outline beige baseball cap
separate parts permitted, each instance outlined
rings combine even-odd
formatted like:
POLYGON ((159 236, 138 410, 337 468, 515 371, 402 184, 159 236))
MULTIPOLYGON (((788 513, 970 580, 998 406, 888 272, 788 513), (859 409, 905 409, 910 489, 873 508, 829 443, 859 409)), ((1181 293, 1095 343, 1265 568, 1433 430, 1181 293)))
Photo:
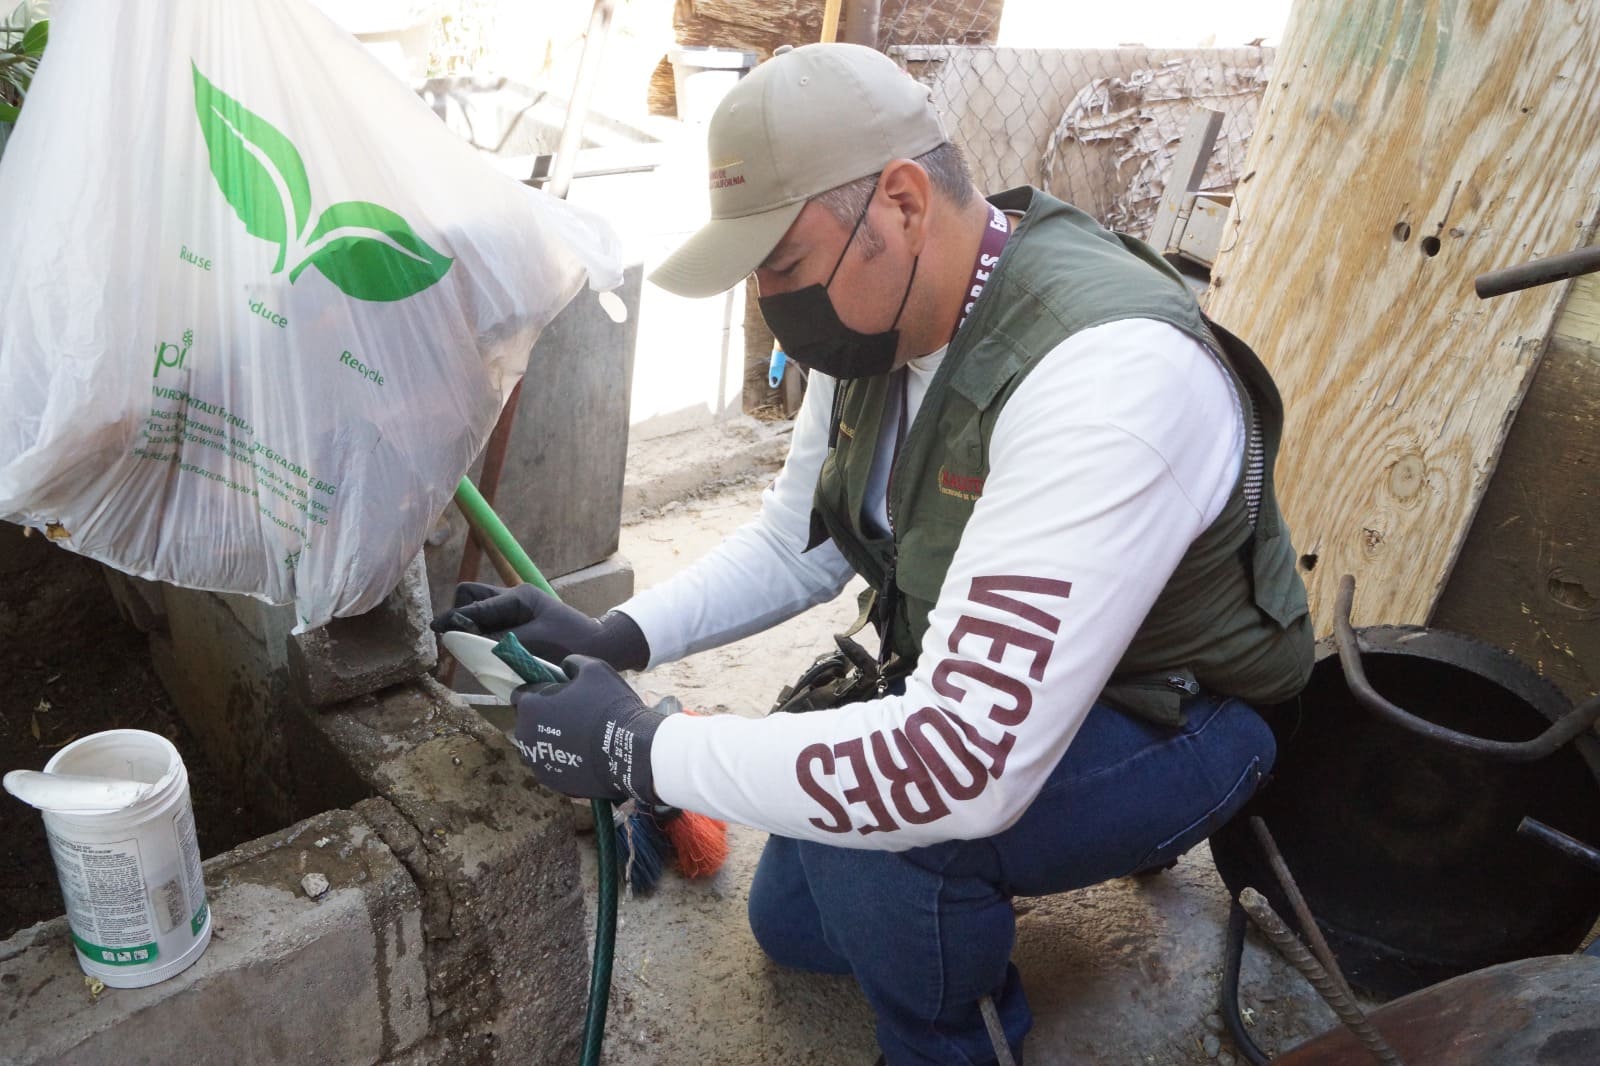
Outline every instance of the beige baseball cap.
POLYGON ((649 277, 652 282, 679 295, 704 298, 727 290, 752 273, 776 246, 811 197, 854 180, 879 173, 891 160, 920 156, 948 140, 926 87, 912 79, 889 58, 870 48, 852 44, 815 44, 791 49, 784 47, 733 86, 720 103, 707 126, 711 220, 661 263, 649 277))

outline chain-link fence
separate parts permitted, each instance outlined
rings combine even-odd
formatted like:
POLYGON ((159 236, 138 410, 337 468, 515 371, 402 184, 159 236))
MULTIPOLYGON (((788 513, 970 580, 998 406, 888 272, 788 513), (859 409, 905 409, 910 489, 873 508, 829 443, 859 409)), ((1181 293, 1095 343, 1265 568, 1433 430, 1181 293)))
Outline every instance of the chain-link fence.
POLYGON ((989 192, 1031 183, 1089 212, 1108 227, 1143 236, 1148 233, 1184 130, 1198 108, 1220 111, 1225 115, 1200 190, 1227 193, 1238 182, 1273 54, 1271 48, 1179 49, 1121 48, 1089 50, 997 48, 1001 4, 995 0, 884 0, 879 15, 879 46, 932 90, 953 141, 965 152, 979 187, 989 192))

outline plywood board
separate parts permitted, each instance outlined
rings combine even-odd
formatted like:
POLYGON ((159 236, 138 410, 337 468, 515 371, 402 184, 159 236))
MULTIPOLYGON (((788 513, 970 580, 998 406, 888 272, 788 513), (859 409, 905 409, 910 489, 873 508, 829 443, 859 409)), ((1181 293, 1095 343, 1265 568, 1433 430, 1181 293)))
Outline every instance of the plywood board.
POLYGON ((1471 291, 1475 274, 1582 245, 1600 208, 1600 93, 1600 18, 1589 0, 1298 0, 1286 34, 1213 276, 1209 313, 1254 344, 1275 375, 1286 400, 1288 427, 1278 471, 1280 491, 1303 566, 1319 634, 1328 632, 1339 575, 1357 575, 1356 623, 1425 623, 1457 557, 1570 282, 1480 302, 1471 291))

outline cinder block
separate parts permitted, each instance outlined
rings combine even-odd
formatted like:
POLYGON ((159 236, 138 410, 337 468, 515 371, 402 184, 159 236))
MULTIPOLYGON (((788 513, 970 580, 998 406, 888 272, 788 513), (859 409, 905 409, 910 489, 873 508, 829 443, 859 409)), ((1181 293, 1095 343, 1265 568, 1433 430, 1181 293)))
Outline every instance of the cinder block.
POLYGON ((64 918, 23 930, 0 947, 0 1062, 20 1066, 135 1066, 158 1063, 231 1064, 251 1062, 373 1063, 400 1054, 426 1036, 430 1022, 419 896, 414 882, 371 827, 350 812, 334 810, 206 862, 213 939, 199 961, 182 973, 147 989, 91 991, 73 955, 64 918), (327 876, 330 890, 317 900, 307 898, 299 882, 310 871, 327 876))
MULTIPOLYGON (((544 330, 532 351, 518 401, 517 412, 495 496, 495 510, 549 580, 603 561, 619 544, 634 359, 643 275, 641 264, 627 265, 618 293, 630 312, 625 323, 615 323, 606 315, 592 292, 580 292, 544 330)), ((434 578, 434 603, 443 610, 456 583, 466 537, 466 524, 452 504, 441 516, 425 549, 434 578)), ((472 579, 493 582, 498 580, 486 559, 472 579)), ((478 481, 482 456, 467 473, 478 481)))
POLYGON ((425 562, 420 552, 407 568, 399 584, 377 608, 359 616, 335 619, 320 629, 288 638, 288 658, 293 691, 307 706, 318 707, 355 698, 427 673, 437 662, 437 644, 429 626, 432 615, 425 562))
MULTIPOLYGON (((275 640, 267 628, 250 629, 226 596, 164 585, 165 627, 149 636, 153 665, 177 708, 211 761, 252 798, 253 806, 282 825, 294 819, 297 809, 289 790, 288 755, 284 724, 285 716, 298 713, 288 696, 287 624, 278 624, 275 640), (270 639, 258 639, 266 631, 270 639)), ((253 616, 259 627, 272 625, 271 614, 253 616)))
POLYGON ((634 572, 628 560, 618 552, 602 561, 551 581, 552 587, 564 602, 592 616, 598 616, 630 597, 633 593, 634 572))
POLYGON ((142 633, 162 632, 166 623, 164 595, 160 584, 129 575, 102 565, 101 570, 109 590, 121 616, 142 633))
POLYGON ((240 594, 216 593, 214 594, 247 631, 268 650, 275 664, 282 664, 286 656, 286 640, 295 623, 293 604, 270 604, 258 599, 240 594))
POLYGON ((421 888, 429 960, 428 993, 434 1017, 428 1052, 413 1060, 521 1063, 578 1061, 587 971, 584 907, 570 802, 537 786, 505 737, 433 680, 424 678, 325 711, 311 720, 382 799, 358 803, 355 810, 372 823, 421 888))

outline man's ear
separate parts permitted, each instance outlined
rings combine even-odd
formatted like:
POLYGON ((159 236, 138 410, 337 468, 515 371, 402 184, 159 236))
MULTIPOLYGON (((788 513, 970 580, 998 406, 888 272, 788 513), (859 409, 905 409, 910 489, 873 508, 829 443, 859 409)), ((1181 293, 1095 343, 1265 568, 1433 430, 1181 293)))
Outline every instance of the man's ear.
POLYGON ((909 159, 897 159, 888 164, 881 173, 878 185, 879 193, 891 205, 892 214, 884 220, 884 228, 900 232, 913 254, 920 254, 926 242, 930 218, 932 190, 928 176, 921 166, 909 159))

